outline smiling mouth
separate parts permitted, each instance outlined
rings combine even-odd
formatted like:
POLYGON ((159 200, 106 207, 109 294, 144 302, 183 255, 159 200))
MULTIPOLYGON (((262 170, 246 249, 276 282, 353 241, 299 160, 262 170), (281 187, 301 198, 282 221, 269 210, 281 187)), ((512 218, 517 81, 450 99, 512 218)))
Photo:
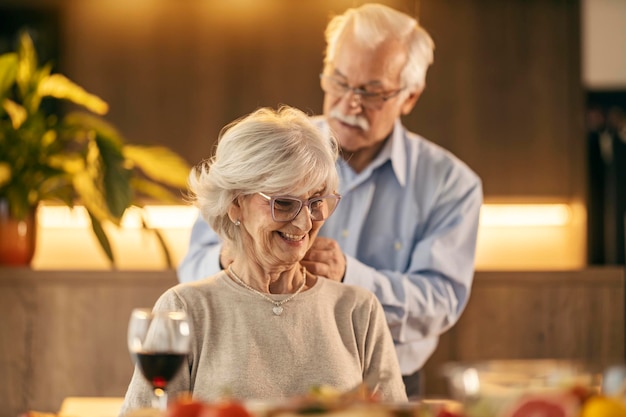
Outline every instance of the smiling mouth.
POLYGON ((277 232, 282 238, 286 240, 295 242, 303 240, 306 235, 299 235, 289 234, 282 232, 277 232))

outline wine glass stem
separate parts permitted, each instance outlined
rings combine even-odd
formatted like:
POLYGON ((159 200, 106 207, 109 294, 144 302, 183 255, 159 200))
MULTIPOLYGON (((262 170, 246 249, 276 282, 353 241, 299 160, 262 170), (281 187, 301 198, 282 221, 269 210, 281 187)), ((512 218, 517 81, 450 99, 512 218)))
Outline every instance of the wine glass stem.
POLYGON ((168 402, 168 398, 166 390, 161 388, 158 388, 154 389, 153 407, 154 408, 164 411, 167 409, 168 402))

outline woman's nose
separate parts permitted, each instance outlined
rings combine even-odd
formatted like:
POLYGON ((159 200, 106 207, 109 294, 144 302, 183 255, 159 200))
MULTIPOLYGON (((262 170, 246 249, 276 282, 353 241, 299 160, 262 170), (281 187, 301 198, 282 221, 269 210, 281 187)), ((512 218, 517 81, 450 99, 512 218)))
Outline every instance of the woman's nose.
POLYGON ((308 206, 304 205, 296 217, 292 220, 292 224, 293 224, 303 231, 307 231, 311 229, 312 225, 311 213, 308 206))

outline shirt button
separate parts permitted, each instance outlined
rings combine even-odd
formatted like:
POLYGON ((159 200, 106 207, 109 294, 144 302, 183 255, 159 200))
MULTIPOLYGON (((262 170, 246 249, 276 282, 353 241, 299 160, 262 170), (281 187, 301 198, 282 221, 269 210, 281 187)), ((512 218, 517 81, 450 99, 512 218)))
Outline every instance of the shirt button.
POLYGON ((343 229, 341 233, 342 237, 347 238, 349 234, 348 230, 347 229, 343 229))
POLYGON ((402 249, 402 244, 399 242, 395 242, 394 244, 394 248, 397 252, 398 251, 402 249))

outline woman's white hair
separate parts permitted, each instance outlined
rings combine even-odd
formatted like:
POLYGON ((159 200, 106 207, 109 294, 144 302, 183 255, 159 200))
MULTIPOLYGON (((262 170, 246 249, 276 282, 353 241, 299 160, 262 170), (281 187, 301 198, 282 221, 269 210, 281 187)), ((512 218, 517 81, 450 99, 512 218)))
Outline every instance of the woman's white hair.
POLYGON ((189 177, 190 198, 198 208, 202 216, 220 237, 234 244, 232 249, 242 251, 242 239, 238 228, 228 216, 229 208, 237 197, 256 193, 301 195, 323 187, 324 194, 335 192, 338 186, 338 177, 335 164, 338 156, 338 144, 334 137, 326 137, 321 132, 302 111, 288 106, 283 106, 276 110, 262 108, 229 124, 222 129, 214 156, 193 168, 189 177))
POLYGON ((333 17, 328 24, 325 31, 326 47, 324 62, 326 68, 332 66, 343 35, 351 30, 357 41, 366 46, 373 48, 390 39, 396 39, 401 41, 407 46, 407 62, 401 74, 401 81, 406 88, 420 91, 424 88, 427 70, 433 61, 434 42, 426 30, 422 28, 416 20, 408 15, 387 6, 379 4, 365 4, 357 8, 350 8, 340 15, 333 17))

